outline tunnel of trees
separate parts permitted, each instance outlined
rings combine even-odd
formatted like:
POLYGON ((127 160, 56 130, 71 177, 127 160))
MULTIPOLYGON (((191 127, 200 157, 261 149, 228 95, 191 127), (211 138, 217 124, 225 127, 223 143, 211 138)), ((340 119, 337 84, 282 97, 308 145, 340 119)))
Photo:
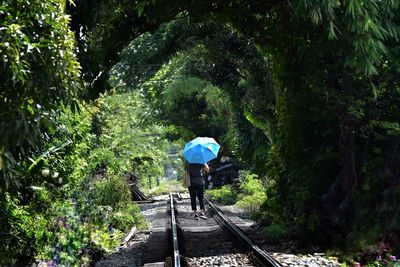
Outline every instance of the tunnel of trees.
POLYGON ((220 1, 109 0, 41 1, 6 0, 0 4, 0 85, 0 233, 4 246, 0 246, 0 265, 26 265, 39 260, 52 260, 66 264, 88 264, 117 245, 106 230, 111 223, 121 234, 132 224, 145 224, 137 207, 131 202, 126 177, 134 177, 142 188, 151 188, 157 185, 167 158, 166 153, 194 136, 214 136, 227 151, 234 152, 243 168, 255 174, 264 186, 266 198, 261 207, 261 219, 282 234, 305 244, 339 249, 344 252, 361 250, 380 242, 387 244, 394 253, 400 253, 400 44, 400 2, 396 0, 342 1, 331 0, 251 1, 242 0, 220 1))

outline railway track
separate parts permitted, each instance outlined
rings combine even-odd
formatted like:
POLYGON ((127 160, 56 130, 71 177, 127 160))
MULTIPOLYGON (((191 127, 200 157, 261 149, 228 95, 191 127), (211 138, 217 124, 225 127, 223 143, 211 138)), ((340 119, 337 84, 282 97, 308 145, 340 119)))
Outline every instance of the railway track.
POLYGON ((170 227, 170 232, 169 236, 171 251, 166 265, 176 267, 185 266, 262 266, 275 267, 282 266, 266 252, 261 249, 250 240, 239 227, 238 227, 211 202, 207 200, 207 220, 201 219, 195 220, 189 207, 189 199, 170 193, 169 205, 170 227))
POLYGON ((334 259, 329 259, 322 253, 295 254, 284 252, 278 252, 274 249, 273 258, 246 238, 246 235, 259 242, 263 242, 258 232, 252 227, 254 222, 239 218, 236 210, 223 206, 219 206, 224 213, 220 212, 219 208, 207 201, 207 210, 206 214, 209 218, 205 220, 195 220, 191 212, 188 194, 183 197, 178 194, 158 196, 150 200, 137 202, 146 220, 150 222, 149 229, 136 233, 133 239, 126 247, 96 263, 96 267, 121 266, 141 266, 150 267, 173 266, 280 266, 340 267, 340 263, 334 259))

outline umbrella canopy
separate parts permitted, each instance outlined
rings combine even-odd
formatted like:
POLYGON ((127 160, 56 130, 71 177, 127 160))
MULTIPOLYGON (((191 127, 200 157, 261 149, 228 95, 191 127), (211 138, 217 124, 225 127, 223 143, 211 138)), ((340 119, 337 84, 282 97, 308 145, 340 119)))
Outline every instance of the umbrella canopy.
POLYGON ((183 155, 189 163, 193 163, 204 164, 213 159, 217 157, 220 146, 213 138, 207 137, 197 137, 191 141, 186 144, 183 151, 183 155))

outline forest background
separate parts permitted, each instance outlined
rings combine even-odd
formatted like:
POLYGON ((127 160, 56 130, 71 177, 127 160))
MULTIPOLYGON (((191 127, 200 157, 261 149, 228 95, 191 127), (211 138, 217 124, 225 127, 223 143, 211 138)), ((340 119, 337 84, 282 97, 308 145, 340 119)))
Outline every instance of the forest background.
POLYGON ((266 197, 259 215, 268 227, 266 232, 280 238, 290 236, 304 245, 316 244, 323 247, 355 252, 370 250, 374 253, 399 253, 400 207, 400 97, 399 0, 368 0, 216 1, 112 0, 90 1, 32 0, 7 0, 0 3, 0 171, 0 234, 4 244, 0 249, 0 265, 25 265, 41 260, 65 264, 89 263, 117 246, 118 237, 132 225, 145 225, 137 206, 130 201, 129 183, 133 179, 145 190, 157 185, 166 165, 177 164, 168 160, 166 152, 177 151, 184 141, 200 135, 214 136, 223 146, 226 153, 234 152, 240 164, 262 183, 266 197))

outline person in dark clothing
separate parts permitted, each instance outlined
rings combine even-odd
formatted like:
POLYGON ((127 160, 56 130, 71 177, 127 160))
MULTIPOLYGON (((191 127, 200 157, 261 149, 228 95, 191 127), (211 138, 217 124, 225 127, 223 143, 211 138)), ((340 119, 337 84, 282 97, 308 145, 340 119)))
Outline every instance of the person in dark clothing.
POLYGON ((200 219, 198 218, 206 219, 204 208, 204 197, 205 183, 203 173, 209 173, 209 166, 206 164, 188 164, 188 168, 190 176, 190 182, 189 191, 191 202, 191 206, 195 219, 200 219), (197 212, 196 197, 197 196, 199 203, 200 209, 200 213, 197 212))

